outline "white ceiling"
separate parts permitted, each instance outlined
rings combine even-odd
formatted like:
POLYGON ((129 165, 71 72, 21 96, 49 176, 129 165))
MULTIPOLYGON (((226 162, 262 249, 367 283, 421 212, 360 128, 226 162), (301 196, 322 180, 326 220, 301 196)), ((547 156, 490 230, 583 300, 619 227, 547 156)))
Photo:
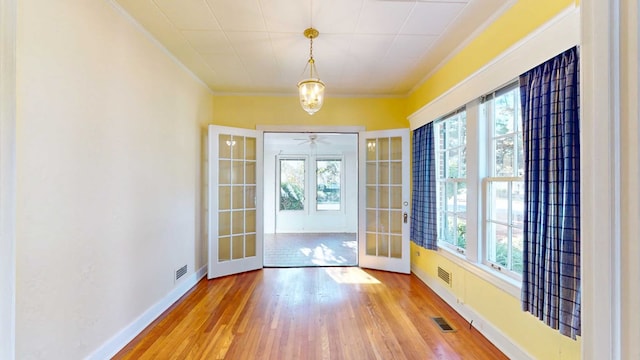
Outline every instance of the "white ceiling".
POLYGON ((508 7, 514 0, 233 0, 114 0, 188 68, 216 93, 271 94, 295 94, 297 82, 305 77, 304 69, 309 55, 309 40, 302 35, 303 31, 311 25, 321 33, 314 41, 313 47, 318 73, 327 86, 327 95, 380 96, 405 96, 472 36, 508 7))

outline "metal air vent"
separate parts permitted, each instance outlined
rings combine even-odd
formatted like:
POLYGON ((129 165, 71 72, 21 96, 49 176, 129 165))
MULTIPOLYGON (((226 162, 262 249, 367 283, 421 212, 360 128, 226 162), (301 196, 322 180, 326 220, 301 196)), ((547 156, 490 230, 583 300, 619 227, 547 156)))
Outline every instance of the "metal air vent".
POLYGON ((438 326, 442 332, 455 332, 455 330, 444 318, 440 317, 432 317, 432 319, 438 326))
POLYGON ((448 285, 451 286, 452 282, 452 274, 444 269, 442 267, 438 266, 438 277, 442 280, 448 285))
POLYGON ((187 265, 184 265, 184 266, 178 269, 175 274, 175 279, 176 281, 186 274, 187 272, 187 265))

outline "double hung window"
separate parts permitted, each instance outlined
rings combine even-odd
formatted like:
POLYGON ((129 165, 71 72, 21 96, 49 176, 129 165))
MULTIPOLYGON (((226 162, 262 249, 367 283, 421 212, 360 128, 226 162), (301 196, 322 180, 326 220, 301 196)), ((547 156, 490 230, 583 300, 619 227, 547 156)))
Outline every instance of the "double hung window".
POLYGON ((470 103, 434 123, 435 148, 438 246, 463 255, 469 262, 486 265, 490 269, 517 280, 521 280, 523 265, 524 167, 520 98, 518 82, 509 85, 470 103), (467 189, 471 197, 467 198, 467 189))
POLYGON ((488 172, 489 176, 484 179, 485 193, 485 227, 484 262, 491 267, 517 279, 521 278, 523 263, 524 170, 524 165, 522 139, 520 98, 517 82, 483 98, 480 111, 486 117, 488 154, 487 158, 488 172))
POLYGON ((342 159, 320 159, 316 161, 316 185, 317 189, 316 200, 316 210, 320 211, 327 210, 332 210, 334 211, 341 210, 341 185, 342 159))
POLYGON ((281 158, 279 161, 280 177, 279 175, 280 186, 279 210, 284 211, 291 210, 296 211, 305 210, 305 181, 306 158, 281 158))
POLYGON ((466 247, 466 208, 467 202, 466 169, 466 112, 464 108, 435 123, 436 179, 438 230, 438 242, 440 246, 448 247, 462 253, 466 247))

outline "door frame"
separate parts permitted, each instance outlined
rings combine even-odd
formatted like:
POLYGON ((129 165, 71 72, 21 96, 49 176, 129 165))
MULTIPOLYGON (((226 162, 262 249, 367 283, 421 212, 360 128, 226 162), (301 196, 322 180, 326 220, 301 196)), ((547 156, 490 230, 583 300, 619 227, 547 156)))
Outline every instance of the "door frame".
MULTIPOLYGON (((256 130, 258 131, 258 135, 264 140, 264 133, 268 132, 281 133, 324 133, 347 134, 358 134, 358 140, 356 162, 358 169, 358 176, 357 187, 360 188, 360 158, 359 154, 360 150, 359 142, 365 131, 365 126, 315 126, 293 125, 256 125, 256 130)), ((360 220, 359 207, 360 199, 358 195, 357 213, 359 223, 360 220)), ((360 226, 358 223, 358 228, 356 234, 357 241, 359 242, 360 234, 360 226)), ((265 163, 264 158, 264 150, 262 162, 264 168, 265 163)), ((260 170, 264 173, 264 169, 260 170)), ((262 229, 263 233, 264 235, 264 229, 262 229)))

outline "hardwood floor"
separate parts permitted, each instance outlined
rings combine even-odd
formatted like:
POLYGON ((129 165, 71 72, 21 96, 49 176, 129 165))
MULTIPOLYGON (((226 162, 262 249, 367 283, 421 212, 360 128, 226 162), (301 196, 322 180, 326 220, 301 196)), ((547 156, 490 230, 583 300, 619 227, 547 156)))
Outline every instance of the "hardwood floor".
POLYGON ((272 268, 211 280, 202 280, 185 296, 116 355, 115 359, 384 359, 466 359, 483 360, 508 359, 502 353, 446 304, 415 276, 349 267, 330 267, 326 268, 272 268), (444 317, 456 332, 442 333, 431 317, 444 317))

